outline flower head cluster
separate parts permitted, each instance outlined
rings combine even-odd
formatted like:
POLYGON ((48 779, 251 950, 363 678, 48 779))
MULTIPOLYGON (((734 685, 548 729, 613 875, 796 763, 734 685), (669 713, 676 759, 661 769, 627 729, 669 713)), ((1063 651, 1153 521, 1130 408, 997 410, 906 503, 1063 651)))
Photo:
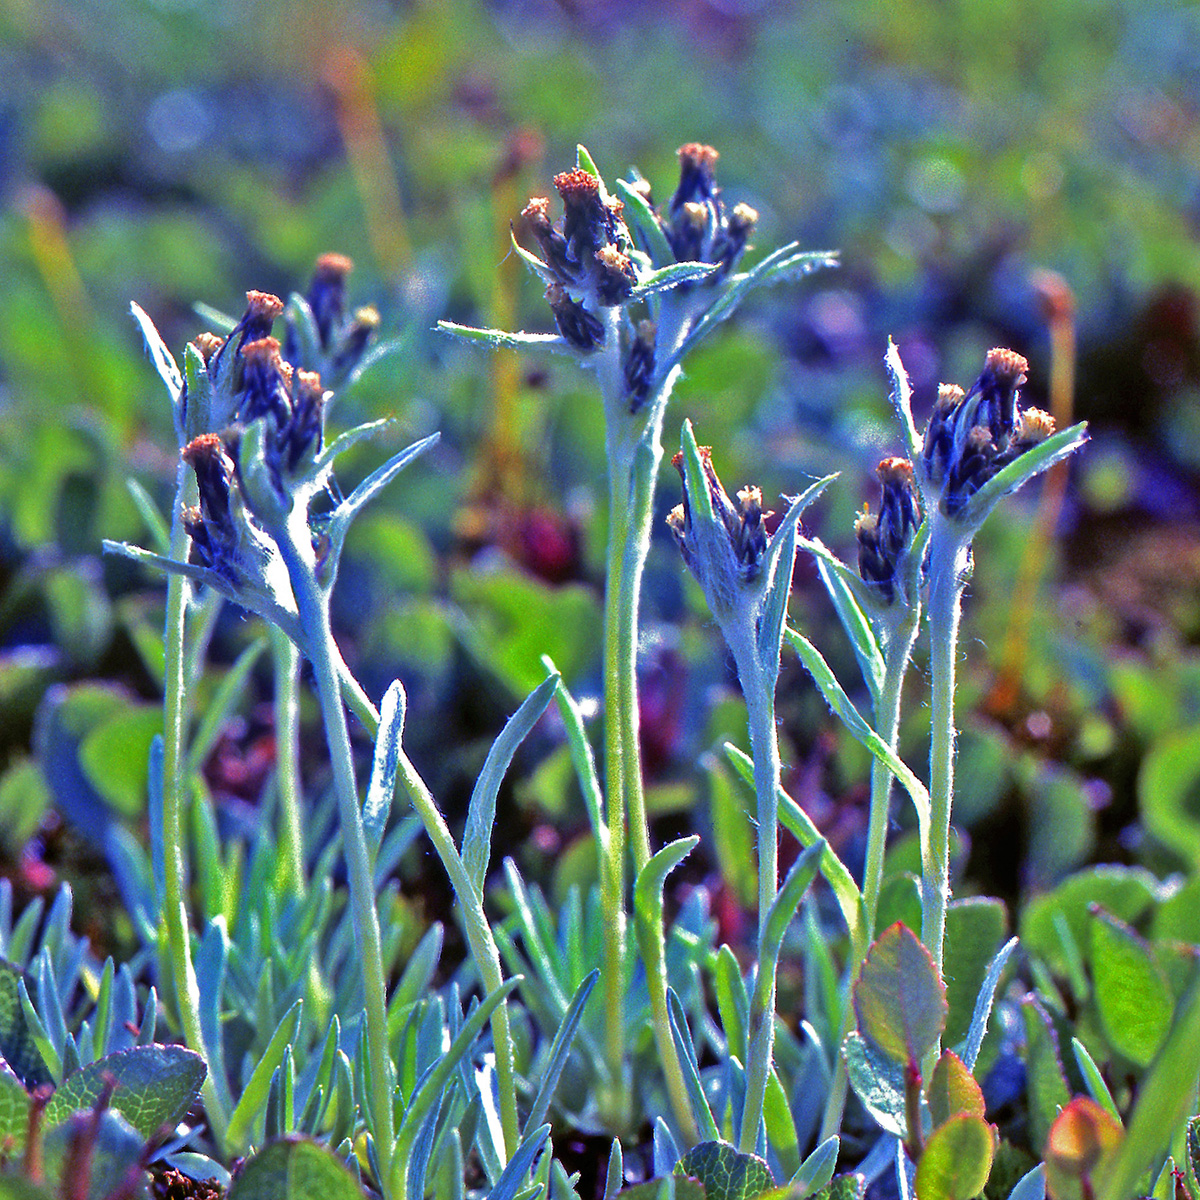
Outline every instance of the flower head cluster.
POLYGON ((188 425, 194 432, 198 418, 204 426, 182 449, 182 458, 195 470, 200 505, 185 509, 182 519, 191 539, 191 560, 209 569, 232 587, 268 588, 268 575, 274 576, 272 591, 286 578, 270 565, 278 555, 264 526, 284 519, 297 504, 305 506, 326 482, 327 471, 316 466, 324 441, 324 413, 327 396, 317 372, 297 368, 283 357, 280 342, 270 334, 275 320, 283 311, 282 301, 268 293, 250 292, 245 315, 225 339, 203 333, 192 344, 191 386, 204 400, 188 425))
POLYGON ((349 312, 347 304, 347 280, 353 268, 352 260, 339 253, 327 253, 318 257, 309 287, 298 312, 288 311, 282 353, 285 360, 293 365, 319 371, 334 387, 347 378, 360 363, 380 324, 379 312, 372 306, 363 306, 349 312))
POLYGON ((920 521, 920 513, 916 498, 912 463, 905 458, 891 457, 881 461, 876 471, 883 491, 878 515, 866 510, 856 519, 855 528, 858 551, 859 572, 864 581, 876 589, 882 600, 889 605, 895 600, 900 579, 900 568, 920 521))
POLYGON ((952 385, 942 385, 925 434, 923 453, 924 475, 940 497, 941 510, 950 517, 959 516, 971 497, 1004 467, 1055 432, 1053 417, 1037 408, 1020 409, 1020 386, 1026 381, 1027 360, 1010 349, 996 348, 988 352, 982 373, 968 392, 952 385))
POLYGON ((554 182, 563 203, 563 217, 556 225, 550 221, 548 198, 532 198, 520 214, 541 252, 539 271, 547 285, 546 296, 561 334, 575 348, 587 353, 603 344, 606 332, 597 310, 619 306, 628 299, 638 279, 630 254, 631 240, 622 216, 623 203, 609 196, 600 178, 581 168, 556 175, 554 182))
POLYGON ((757 582, 768 543, 765 520, 774 514, 764 510, 761 490, 756 486, 747 486, 738 491, 736 505, 727 494, 712 464, 710 447, 698 447, 709 500, 717 522, 711 529, 696 520, 688 494, 687 479, 682 452, 672 459, 684 482, 683 501, 668 515, 668 522, 687 567, 701 584, 716 612, 731 607, 738 588, 757 582))
POLYGON ((665 211, 656 215, 677 260, 719 264, 719 269, 704 282, 712 284, 732 271, 747 246, 747 240, 757 222, 758 214, 751 206, 743 203, 727 209, 716 181, 716 164, 719 154, 713 147, 698 143, 689 143, 679 147, 680 175, 679 183, 665 211))

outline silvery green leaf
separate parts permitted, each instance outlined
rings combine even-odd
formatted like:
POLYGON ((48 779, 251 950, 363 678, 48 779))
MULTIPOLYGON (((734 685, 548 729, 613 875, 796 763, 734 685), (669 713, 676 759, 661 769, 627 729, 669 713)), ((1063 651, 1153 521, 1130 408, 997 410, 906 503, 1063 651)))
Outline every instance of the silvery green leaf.
POLYGON ((577 169, 584 171, 598 180, 602 180, 600 173, 586 148, 581 144, 577 144, 577 169))
POLYGON ((213 332, 222 335, 227 335, 238 325, 238 319, 213 306, 201 301, 193 302, 192 311, 205 322, 213 332))
POLYGON ((599 968, 594 968, 585 978, 577 989, 552 1041, 538 1089, 522 1129, 523 1135, 527 1135, 544 1120, 568 1057, 585 1007, 600 973, 599 968))
POLYGON ((183 390, 183 378, 175 358, 165 344, 151 319, 139 305, 131 303, 131 313, 141 332, 149 355, 169 394, 177 436, 182 440, 182 416, 180 403, 183 390))
POLYGON ((644 196, 624 180, 618 180, 615 186, 616 195, 624 205, 624 216, 627 224, 635 235, 640 237, 656 267, 663 267, 675 261, 673 251, 665 235, 661 223, 647 202, 644 196))
POLYGON ((825 489, 836 476, 832 474, 815 483, 790 502, 788 510, 768 545, 761 567, 763 577, 767 582, 757 634, 757 648, 759 660, 772 676, 777 676, 784 627, 797 547, 798 523, 803 512, 825 489))
POLYGON ((661 1116, 657 1116, 654 1121, 653 1134, 653 1173, 655 1177, 664 1177, 672 1175, 676 1164, 681 1156, 672 1134, 661 1116))
POLYGON ((1051 436, 1041 443, 1027 450, 1001 470, 969 498, 956 520, 966 530, 972 533, 978 529, 1000 498, 1014 491, 1035 476, 1080 448, 1088 440, 1087 427, 1085 421, 1051 436))
POLYGON ((917 813, 922 845, 927 845, 930 819, 930 800, 928 791, 916 776, 864 720, 848 697, 825 660, 815 646, 795 630, 788 628, 785 635, 790 644, 800 657, 831 709, 856 739, 887 767, 910 795, 917 813))
POLYGON ((833 265, 835 261, 830 252, 804 252, 799 249, 799 243, 793 242, 779 248, 748 272, 731 277, 719 292, 717 298, 692 328, 675 356, 675 362, 681 359, 719 324, 730 316, 747 292, 760 283, 782 281, 807 274, 824 266, 833 265))
POLYGON ((229 1087, 224 1054, 222 1011, 225 999, 225 981, 229 944, 223 915, 210 921, 201 938, 195 961, 196 978, 200 1000, 200 1016, 201 1029, 212 1070, 212 1081, 225 1114, 233 1109, 233 1100, 229 1087))
POLYGON ((242 1148, 248 1144, 255 1119, 265 1106, 272 1079, 283 1058, 284 1049, 294 1041, 300 1028, 303 1006, 303 1000, 297 1000, 281 1019, 259 1061, 242 1091, 240 1098, 229 1119, 225 1141, 230 1148, 242 1148))
POLYGON ((318 328, 313 312, 306 298, 294 291, 289 297, 288 303, 284 314, 298 340, 300 352, 296 361, 311 369, 321 361, 322 353, 318 328))
POLYGON ((468 342, 481 343, 492 349, 506 348, 528 350, 543 350, 572 355, 576 353, 566 339, 557 334, 514 332, 465 326, 445 321, 439 321, 438 330, 468 342))
MULTIPOLYGON (((604 803, 593 751, 584 727, 582 710, 559 676, 556 692, 557 705, 564 727, 572 760, 594 835, 601 844, 606 844, 608 833, 604 817, 604 803)), ((559 674, 552 660, 544 655, 540 660, 548 673, 559 674)))
POLYGON ((872 699, 873 705, 877 705, 885 669, 883 655, 870 624, 854 593, 847 584, 841 573, 836 570, 822 557, 816 557, 817 572, 833 603, 842 626, 850 641, 872 699))
POLYGON ((655 270, 635 287, 625 303, 634 303, 663 292, 672 290, 681 284, 704 280, 718 270, 721 264, 685 261, 668 264, 655 270))
POLYGON ((840 1137, 835 1134, 820 1143, 804 1161, 789 1183, 789 1189, 800 1196, 810 1196, 828 1184, 836 1167, 837 1159, 840 1148, 840 1137))
POLYGON ((667 987, 668 1014, 670 1026, 693 1115, 700 1137, 708 1141, 720 1141, 720 1134, 703 1088, 699 1073, 697 1057, 683 1007, 674 989, 667 987))
POLYGON ((1008 1200, 1045 1200, 1046 1194, 1045 1167, 1044 1163, 1039 1163, 1018 1181, 1009 1195, 1008 1200))
POLYGON ((615 1200, 616 1195, 622 1188, 624 1183, 623 1164, 623 1155, 619 1139, 614 1138, 610 1150, 608 1161, 602 1200, 615 1200))
MULTIPOLYGON (((487 1196, 487 1200, 515 1200, 527 1175, 541 1151, 549 1136, 552 1127, 544 1125, 525 1137, 487 1196)), ((541 1192, 541 1185, 537 1185, 536 1192, 526 1196, 525 1200, 536 1200, 541 1192)))
POLYGON ((369 849, 373 855, 377 854, 382 840, 394 793, 405 714, 405 695, 399 681, 394 681, 385 694, 380 705, 380 716, 374 751, 372 770, 363 808, 363 823, 369 849))
POLYGON ((441 433, 435 433, 406 448, 370 474, 333 512, 330 522, 332 538, 337 545, 344 538, 345 532, 353 518, 403 469, 416 458, 439 441, 441 433))
POLYGON ((999 949, 990 962, 976 1000, 970 1025, 960 1056, 967 1069, 973 1071, 987 1028, 996 990, 1003 970, 1018 941, 1014 937, 999 949))
MULTIPOLYGON (((911 388, 907 372, 903 365, 896 345, 889 336, 885 365, 891 384, 890 401, 900 425, 908 457, 915 467, 921 461, 924 451, 923 442, 917 431, 911 409, 911 388)), ((923 490, 924 476, 923 471, 915 469, 914 474, 924 504, 924 494, 923 490)))
POLYGON ((558 679, 553 676, 548 678, 532 692, 506 724, 490 749, 471 796, 462 842, 461 856, 467 873, 481 898, 489 859, 492 833, 495 823, 496 799, 499 788, 517 750, 547 708, 557 689, 558 679))
MULTIPOLYGON (((819 870, 831 887, 840 908, 853 944, 863 936, 866 918, 864 902, 860 891, 851 874, 834 851, 827 846, 821 855, 819 870)), ((780 787, 777 792, 780 822, 805 846, 810 846, 823 839, 819 831, 806 812, 780 787)), ((754 787, 753 760, 737 747, 727 742, 722 748, 727 758, 738 774, 750 788, 754 787)))

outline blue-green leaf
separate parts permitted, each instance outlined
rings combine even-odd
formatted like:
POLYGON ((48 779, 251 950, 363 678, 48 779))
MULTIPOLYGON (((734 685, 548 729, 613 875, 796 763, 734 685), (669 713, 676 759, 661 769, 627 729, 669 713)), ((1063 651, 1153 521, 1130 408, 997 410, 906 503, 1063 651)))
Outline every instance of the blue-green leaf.
POLYGON ((373 854, 377 854, 386 826, 393 798, 405 716, 405 693, 398 680, 388 688, 381 702, 379 724, 374 750, 372 770, 363 808, 363 822, 369 848, 373 854))

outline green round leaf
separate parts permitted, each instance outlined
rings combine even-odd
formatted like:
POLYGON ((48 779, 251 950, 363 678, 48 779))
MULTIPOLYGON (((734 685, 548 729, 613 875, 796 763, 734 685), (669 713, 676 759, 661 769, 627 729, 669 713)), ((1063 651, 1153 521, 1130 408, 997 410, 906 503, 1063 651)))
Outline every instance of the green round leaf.
POLYGON ((1110 1045, 1139 1066, 1148 1066, 1169 1031, 1174 1007, 1170 989, 1147 944, 1129 927, 1103 911, 1097 911, 1092 928, 1092 971, 1097 1005, 1110 1045))
POLYGON ((1151 833, 1191 863, 1200 860, 1200 730, 1193 728, 1164 737, 1155 744, 1143 762, 1138 781, 1138 795, 1143 821, 1151 833))
POLYGON ((927 950, 907 927, 897 923, 886 930, 870 947, 853 991, 854 1005, 860 1031, 896 1062, 919 1061, 937 1042, 945 1027, 947 1008, 945 987, 927 950))
POLYGON ((289 1138, 271 1143, 248 1162, 228 1193, 228 1200, 364 1200, 364 1193, 345 1166, 328 1150, 314 1142, 298 1138, 289 1138))
POLYGON ((958 1115, 984 1116, 986 1107, 981 1089, 969 1070, 959 1057, 950 1051, 945 1051, 938 1060, 928 1085, 927 1093, 932 1119, 935 1125, 940 1125, 958 1115))
POLYGON ((766 1162, 757 1156, 741 1153, 734 1146, 722 1142, 710 1141, 700 1143, 687 1152, 675 1167, 675 1175, 697 1179, 704 1187, 707 1200, 753 1200, 774 1187, 774 1181, 766 1162))
POLYGON ((134 818, 144 812, 147 787, 147 767, 151 742, 162 730, 162 711, 160 706, 138 705, 117 713, 91 731, 81 742, 79 754, 81 766, 90 784, 111 807, 124 816, 134 818))
POLYGON ((950 1119, 933 1131, 926 1143, 917 1168, 915 1186, 916 1200, 969 1200, 983 1190, 990 1173, 996 1142, 995 1130, 980 1116, 963 1115, 950 1119))

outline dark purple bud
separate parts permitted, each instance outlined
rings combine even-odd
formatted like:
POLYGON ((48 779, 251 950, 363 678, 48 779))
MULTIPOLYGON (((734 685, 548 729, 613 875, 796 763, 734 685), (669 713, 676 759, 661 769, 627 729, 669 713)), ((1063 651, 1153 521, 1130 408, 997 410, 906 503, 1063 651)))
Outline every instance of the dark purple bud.
POLYGON ((343 254, 327 253, 320 256, 317 260, 307 297, 308 302, 316 323, 322 349, 328 350, 336 333, 345 319, 347 279, 353 268, 353 261, 343 254))
POLYGON ((604 344, 606 330, 600 320, 580 303, 571 298, 565 287, 557 283, 550 283, 547 288, 545 295, 560 333, 571 346, 582 352, 590 352, 604 344))
POLYGON ((626 390, 630 413, 636 413, 648 397, 653 382, 655 363, 656 326, 653 321, 646 319, 638 323, 636 333, 626 349, 623 366, 626 390))

